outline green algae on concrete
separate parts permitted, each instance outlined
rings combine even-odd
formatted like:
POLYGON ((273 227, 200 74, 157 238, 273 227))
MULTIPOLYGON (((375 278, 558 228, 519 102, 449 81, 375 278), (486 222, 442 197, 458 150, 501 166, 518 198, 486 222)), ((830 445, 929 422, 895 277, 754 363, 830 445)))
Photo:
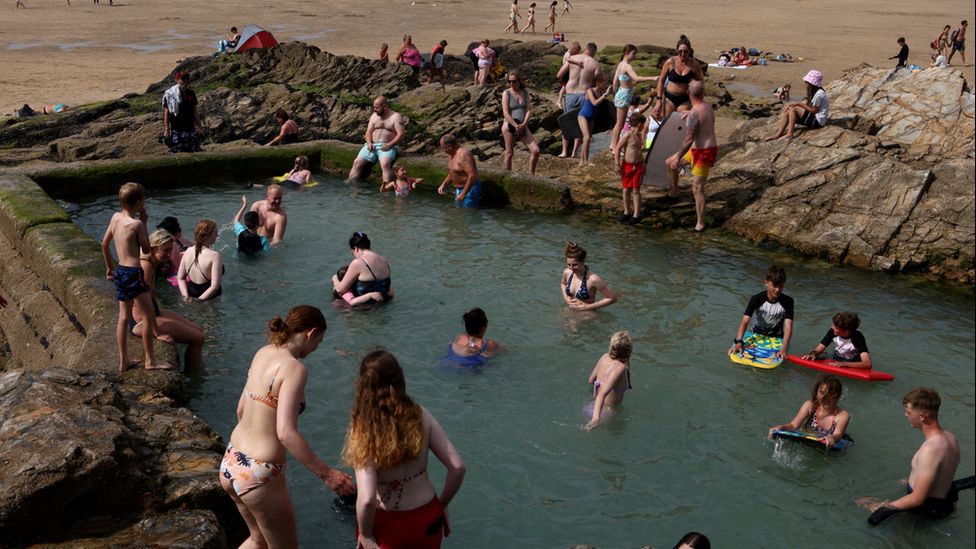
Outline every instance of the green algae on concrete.
POLYGON ((0 173, 0 229, 10 241, 16 244, 29 229, 42 224, 70 222, 70 218, 65 211, 31 179, 22 175, 6 173, 0 173))

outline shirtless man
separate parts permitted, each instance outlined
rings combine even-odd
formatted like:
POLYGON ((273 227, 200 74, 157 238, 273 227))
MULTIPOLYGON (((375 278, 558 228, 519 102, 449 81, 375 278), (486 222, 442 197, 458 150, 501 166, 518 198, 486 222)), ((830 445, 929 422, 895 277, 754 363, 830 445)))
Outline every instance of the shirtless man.
POLYGON ((456 137, 451 134, 445 134, 440 141, 440 148, 449 156, 448 163, 448 175, 438 188, 438 193, 444 195, 448 183, 453 183, 455 190, 455 205, 460 207, 475 208, 480 204, 481 186, 474 157, 468 150, 460 146, 456 137))
POLYGON ((904 414, 912 428, 920 429, 925 439, 911 461, 911 471, 906 488, 907 494, 896 500, 879 502, 871 498, 861 498, 857 502, 873 512, 877 511, 868 521, 874 526, 894 512, 911 511, 932 518, 942 518, 952 513, 957 496, 952 484, 960 459, 960 449, 956 436, 940 426, 938 415, 942 399, 934 389, 920 387, 911 390, 903 398, 904 414))
MULTIPOLYGON (((568 73, 568 80, 566 84, 563 111, 568 112, 581 108, 584 103, 586 91, 591 87, 599 71, 599 66, 594 57, 598 47, 593 43, 588 43, 582 53, 571 55, 564 59, 564 63, 557 73, 558 80, 568 73)), ((563 136, 562 145, 562 151, 559 157, 563 158, 567 157, 569 142, 567 138, 563 136)), ((579 140, 573 143, 574 155, 579 140)))
POLYGON ((283 239, 287 224, 287 214, 281 205, 282 201, 282 191, 280 185, 273 184, 268 187, 265 199, 254 202, 250 210, 259 214, 259 220, 258 234, 270 240, 271 246, 280 243, 283 239))
POLYGON ((405 127, 403 117, 397 112, 390 109, 388 100, 383 96, 377 96, 373 103, 373 112, 370 116, 365 134, 365 144, 358 154, 349 174, 347 181, 357 181, 366 165, 379 161, 382 171, 382 183, 386 184, 395 181, 392 167, 397 157, 397 145, 403 138, 405 134, 405 127))
POLYGON ((687 133, 680 150, 666 160, 671 187, 669 196, 678 196, 678 171, 683 166, 689 166, 694 177, 692 186, 695 202, 697 221, 694 231, 701 232, 705 227, 704 220, 705 200, 704 187, 710 168, 716 160, 718 151, 714 125, 715 121, 713 107, 704 101, 704 87, 702 81, 694 80, 689 84, 689 93, 692 107, 684 117, 687 127, 687 133))

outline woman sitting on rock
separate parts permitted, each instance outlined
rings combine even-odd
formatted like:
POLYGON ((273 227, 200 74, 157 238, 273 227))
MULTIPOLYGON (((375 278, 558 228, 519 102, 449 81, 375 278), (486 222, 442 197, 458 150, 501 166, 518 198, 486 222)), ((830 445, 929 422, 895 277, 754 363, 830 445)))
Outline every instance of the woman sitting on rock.
POLYGON ((527 124, 531 115, 531 98, 522 81, 520 75, 514 69, 508 73, 507 82, 509 87, 503 91, 501 100, 503 117, 502 134, 505 145, 504 160, 504 169, 510 172, 516 140, 523 142, 528 148, 530 153, 530 173, 535 175, 540 152, 540 148, 527 124))
POLYGON ((280 132, 274 139, 264 146, 271 146, 276 144, 280 144, 284 145, 298 142, 299 132, 299 127, 297 123, 289 117, 288 113, 282 109, 278 109, 274 115, 277 122, 280 126, 280 132))
POLYGON ((823 76, 818 70, 811 70, 803 78, 807 85, 807 91, 805 99, 801 102, 788 103, 783 108, 777 123, 777 129, 775 133, 766 138, 766 141, 781 139, 789 139, 793 137, 794 126, 798 123, 811 129, 818 129, 827 124, 829 117, 829 103, 827 95, 822 87, 823 76))

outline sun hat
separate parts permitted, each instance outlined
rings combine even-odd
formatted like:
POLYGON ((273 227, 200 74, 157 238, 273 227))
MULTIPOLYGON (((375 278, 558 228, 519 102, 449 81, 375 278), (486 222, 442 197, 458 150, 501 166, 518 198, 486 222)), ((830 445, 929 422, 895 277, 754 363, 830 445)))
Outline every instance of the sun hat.
POLYGON ((803 80, 808 83, 812 85, 817 87, 821 87, 823 80, 823 76, 821 72, 816 70, 811 70, 804 76, 803 80))

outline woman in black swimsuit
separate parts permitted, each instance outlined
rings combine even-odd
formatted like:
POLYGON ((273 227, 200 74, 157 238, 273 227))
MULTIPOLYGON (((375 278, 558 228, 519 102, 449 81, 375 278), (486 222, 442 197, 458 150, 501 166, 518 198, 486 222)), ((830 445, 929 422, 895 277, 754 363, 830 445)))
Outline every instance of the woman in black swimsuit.
POLYGON ((386 301, 393 297, 390 274, 390 266, 386 259, 370 249, 371 243, 366 234, 362 232, 357 232, 348 240, 354 258, 349 264, 345 275, 341 280, 334 274, 332 280, 334 291, 341 295, 349 291, 353 292, 356 297, 372 292, 379 292, 386 301))
POLYGON ((701 64, 693 58, 691 45, 687 38, 683 37, 676 44, 677 55, 668 59, 661 68, 661 73, 665 78, 658 78, 657 95, 662 98, 652 112, 655 119, 664 121, 674 110, 687 111, 691 108, 688 86, 692 80, 703 81, 704 77, 701 64))
POLYGON ((218 234, 216 222, 205 218, 197 223, 195 229, 195 245, 183 255, 177 275, 177 279, 180 291, 184 298, 204 300, 220 296, 222 292, 221 281, 224 271, 220 253, 210 248, 217 239, 218 234))

